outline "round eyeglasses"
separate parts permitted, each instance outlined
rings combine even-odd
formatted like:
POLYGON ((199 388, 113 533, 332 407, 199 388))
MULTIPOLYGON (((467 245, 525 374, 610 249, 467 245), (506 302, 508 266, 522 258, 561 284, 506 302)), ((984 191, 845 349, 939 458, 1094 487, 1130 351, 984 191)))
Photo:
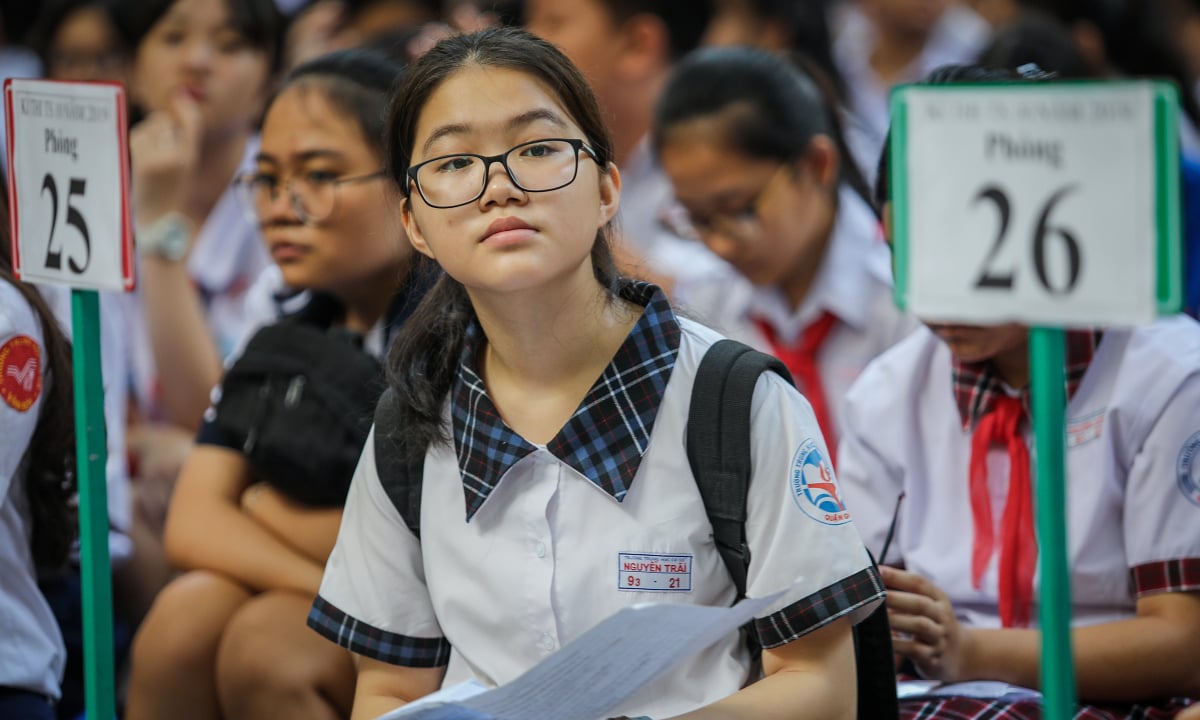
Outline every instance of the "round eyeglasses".
POLYGON ((693 213, 677 202, 672 204, 660 219, 665 228, 683 239, 703 240, 718 234, 725 238, 741 242, 745 242, 758 236, 761 226, 760 214, 766 196, 778 177, 789 167, 788 163, 782 163, 741 209, 729 212, 693 213))
POLYGON ((585 151, 596 163, 600 162, 596 152, 582 140, 574 139, 549 138, 522 143, 498 155, 489 156, 467 153, 442 156, 425 161, 409 168, 407 173, 424 202, 433 208, 446 209, 462 206, 478 200, 485 192, 491 165, 499 162, 515 186, 526 192, 548 192, 562 188, 572 183, 577 175, 580 150, 585 151))
MULTIPOLYGON (((308 172, 288 178, 282 185, 286 190, 291 207, 301 222, 311 225, 323 221, 332 215, 336 204, 337 189, 344 185, 370 181, 387 177, 386 171, 381 169, 372 173, 356 176, 340 178, 327 172, 308 172)), ((250 214, 252 222, 259 222, 269 214, 271 205, 278 199, 281 185, 278 177, 268 173, 254 172, 240 176, 235 182, 243 201, 243 205, 250 214)))

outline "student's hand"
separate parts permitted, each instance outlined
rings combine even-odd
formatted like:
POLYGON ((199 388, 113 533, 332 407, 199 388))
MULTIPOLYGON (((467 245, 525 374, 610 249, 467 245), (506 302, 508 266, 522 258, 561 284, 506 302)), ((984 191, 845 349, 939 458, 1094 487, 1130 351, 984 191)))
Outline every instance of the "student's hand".
POLYGON ((197 101, 185 92, 178 92, 173 96, 167 109, 153 112, 131 130, 129 139, 131 160, 134 217, 139 225, 148 226, 171 211, 184 211, 189 183, 197 162, 203 123, 202 111, 197 101))
POLYGON ((888 593, 887 603, 893 636, 893 646, 896 653, 911 660, 923 677, 953 683, 966 678, 965 668, 970 649, 970 631, 959 623, 946 593, 928 579, 918 574, 887 566, 879 566, 888 593))

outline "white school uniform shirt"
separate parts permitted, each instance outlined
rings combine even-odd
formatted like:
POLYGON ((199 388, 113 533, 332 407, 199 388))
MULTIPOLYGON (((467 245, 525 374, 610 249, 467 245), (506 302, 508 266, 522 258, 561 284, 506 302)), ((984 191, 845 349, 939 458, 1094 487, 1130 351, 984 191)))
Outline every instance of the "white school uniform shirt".
POLYGON ((0 429, 0 536, 0 688, 14 688, 34 692, 57 700, 66 657, 65 646, 54 616, 38 587, 31 546, 32 522, 26 488, 27 451, 37 424, 48 385, 54 379, 46 377, 46 360, 41 322, 19 291, 9 283, 0 281, 0 429))
MULTIPOLYGON (((237 194, 231 176, 230 183, 198 231, 187 261, 188 274, 200 295, 209 331, 223 360, 236 350, 246 333, 247 321, 244 311, 245 294, 270 262, 257 225, 251 220, 244 202, 237 194)), ((126 308, 131 336, 131 381, 138 403, 150 418, 162 417, 153 353, 140 293, 133 293, 126 296, 126 308)), ((259 137, 253 136, 247 140, 245 151, 235 176, 251 170, 259 145, 259 137)))
POLYGON ((743 278, 733 284, 715 284, 689 288, 677 298, 684 311, 707 319, 717 331, 769 354, 773 351, 763 332, 756 325, 753 318, 762 318, 772 327, 782 344, 793 345, 806 328, 828 310, 840 319, 821 346, 816 360, 836 433, 843 424, 842 398, 869 362, 909 334, 917 324, 913 318, 897 309, 892 296, 891 253, 883 239, 874 213, 856 192, 844 185, 839 189, 838 212, 829 248, 807 296, 795 310, 778 288, 756 288, 743 278))
MULTIPOLYGON (((419 540, 412 535, 387 494, 377 471, 373 436, 368 440, 349 492, 341 528, 308 622, 314 629, 355 652, 403 666, 447 666, 446 685, 472 679, 492 686, 507 683, 624 606, 647 602, 729 606, 736 592, 719 554, 684 449, 685 426, 694 376, 703 353, 719 336, 696 323, 675 318, 660 290, 640 285, 646 312, 576 413, 555 439, 543 446, 532 445, 502 424, 474 367, 478 326, 469 335, 446 413, 453 443, 432 445, 425 457, 419 540), (660 562, 663 573, 644 569, 660 562)), ((767 372, 757 382, 752 404, 752 456, 755 475, 749 487, 747 533, 752 556, 746 588, 750 598, 785 591, 772 613, 756 622, 765 647, 779 646, 844 615, 859 620, 882 600, 881 585, 849 517, 841 511, 826 449, 807 402, 779 377, 767 372), (826 495, 814 488, 827 476, 826 495)), ((738 690, 747 678, 750 659, 737 633, 652 684, 612 714, 669 716, 711 703, 738 690)))
MULTIPOLYGON (((1200 325, 1180 315, 1132 330, 1106 330, 1091 363, 1067 406, 1066 507, 1074 623, 1080 626, 1132 617, 1137 597, 1158 591, 1200 591, 1200 325)), ((975 627, 999 627, 997 560, 994 556, 978 590, 971 585, 972 525, 969 492, 970 430, 964 430, 951 385, 951 357, 947 348, 929 329, 921 329, 868 367, 847 398, 847 426, 839 450, 839 472, 848 505, 869 548, 879 556, 900 492, 904 492, 887 564, 900 563, 933 581, 947 593, 961 620, 975 627)), ((1009 466, 1006 450, 994 446, 987 458, 991 505, 997 528, 1006 503, 1009 466)), ((1027 443, 1032 458, 1036 452, 1027 423, 1027 443)), ((1041 577, 1034 577, 1034 604, 1038 596, 1041 577)))

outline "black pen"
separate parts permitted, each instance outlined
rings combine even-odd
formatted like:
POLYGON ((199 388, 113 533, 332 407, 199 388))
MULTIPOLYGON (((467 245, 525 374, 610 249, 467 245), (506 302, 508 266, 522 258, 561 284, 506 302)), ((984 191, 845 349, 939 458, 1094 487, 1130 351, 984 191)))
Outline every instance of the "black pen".
POLYGON ((886 536, 878 559, 877 564, 881 565, 885 564, 887 555, 893 540, 897 524, 901 503, 905 496, 905 492, 902 491, 897 498, 890 525, 886 536))

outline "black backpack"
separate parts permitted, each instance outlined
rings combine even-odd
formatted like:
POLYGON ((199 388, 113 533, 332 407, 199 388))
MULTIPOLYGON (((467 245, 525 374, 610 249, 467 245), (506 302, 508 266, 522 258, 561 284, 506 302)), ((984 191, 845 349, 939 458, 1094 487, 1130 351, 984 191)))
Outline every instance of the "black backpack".
MULTIPOLYGON (((747 496, 751 474, 750 415, 753 389, 762 372, 770 370, 793 382, 789 372, 779 360, 733 340, 720 340, 707 350, 694 381, 687 427, 687 457, 708 514, 717 548, 737 588, 737 601, 744 599, 750 555, 745 529, 747 496)), ((886 720, 899 717, 891 633, 884 604, 854 628, 858 705, 858 718, 865 720, 886 720)), ((379 428, 396 426, 396 408, 392 389, 386 390, 375 411, 375 443, 376 463, 382 486, 412 532, 420 539, 420 515, 424 454, 406 452, 402 444, 403 433, 381 433, 379 428)), ((760 650, 752 621, 742 629, 757 668, 760 650)))
POLYGON ((341 507, 371 426, 373 409, 386 385, 381 363, 365 351, 352 333, 292 316, 258 330, 223 378, 214 424, 224 439, 244 454, 257 475, 292 499, 313 507, 341 507))

